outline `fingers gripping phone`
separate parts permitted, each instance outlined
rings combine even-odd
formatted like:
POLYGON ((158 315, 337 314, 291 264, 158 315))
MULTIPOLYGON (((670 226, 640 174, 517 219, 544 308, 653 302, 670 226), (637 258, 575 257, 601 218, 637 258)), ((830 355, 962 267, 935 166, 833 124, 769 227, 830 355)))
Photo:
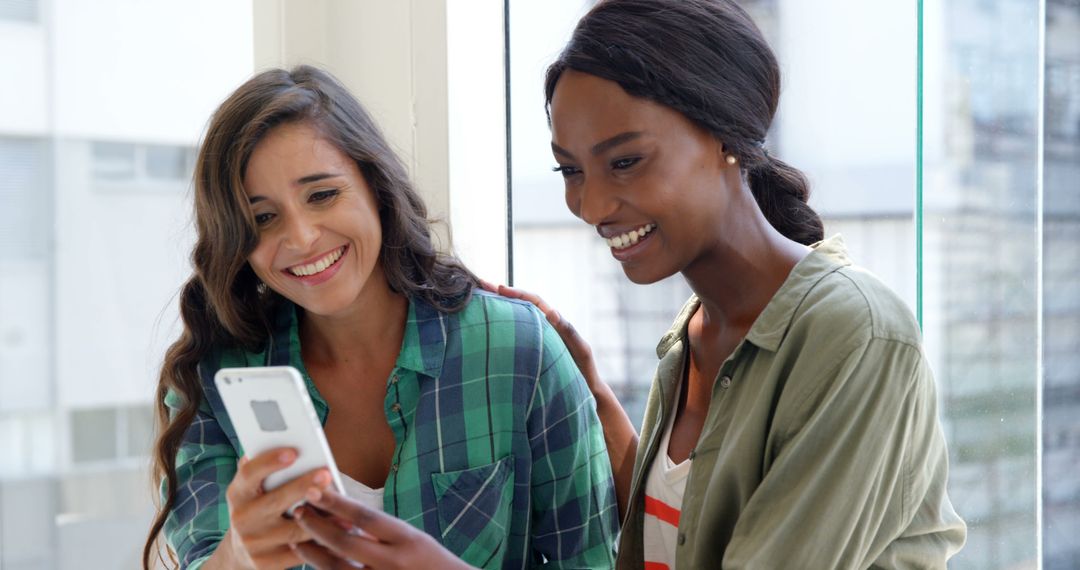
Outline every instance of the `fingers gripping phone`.
MULTIPOLYGON (((269 491, 314 469, 325 467, 330 473, 334 490, 341 494, 345 494, 341 479, 321 425, 299 371, 290 365, 269 367, 222 368, 215 375, 215 384, 246 455, 250 458, 274 448, 289 447, 297 450, 297 458, 294 463, 269 475, 263 482, 263 490, 269 491)), ((287 510, 290 514, 302 501, 287 510)))

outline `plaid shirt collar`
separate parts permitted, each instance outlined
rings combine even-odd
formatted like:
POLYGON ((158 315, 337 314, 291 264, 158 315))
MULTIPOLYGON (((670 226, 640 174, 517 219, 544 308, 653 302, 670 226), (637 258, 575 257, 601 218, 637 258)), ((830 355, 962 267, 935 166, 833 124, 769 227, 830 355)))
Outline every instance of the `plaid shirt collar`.
MULTIPOLYGON (((401 348, 396 363, 397 368, 412 371, 429 378, 439 377, 442 371, 446 348, 446 335, 447 317, 424 299, 410 296, 408 314, 401 348)), ((276 314, 276 324, 270 345, 263 350, 261 358, 268 365, 276 366, 295 365, 301 361, 299 327, 300 308, 286 299, 276 314)))

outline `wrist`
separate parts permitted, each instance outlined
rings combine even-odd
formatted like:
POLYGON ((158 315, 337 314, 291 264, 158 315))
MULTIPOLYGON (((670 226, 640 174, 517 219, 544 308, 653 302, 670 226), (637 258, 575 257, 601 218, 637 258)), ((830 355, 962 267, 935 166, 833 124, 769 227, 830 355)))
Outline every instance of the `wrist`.
POLYGON ((235 569, 240 568, 246 570, 252 567, 242 562, 245 557, 236 555, 235 549, 239 547, 235 544, 234 535, 230 528, 226 532, 224 536, 214 551, 205 561, 200 570, 216 570, 235 569))

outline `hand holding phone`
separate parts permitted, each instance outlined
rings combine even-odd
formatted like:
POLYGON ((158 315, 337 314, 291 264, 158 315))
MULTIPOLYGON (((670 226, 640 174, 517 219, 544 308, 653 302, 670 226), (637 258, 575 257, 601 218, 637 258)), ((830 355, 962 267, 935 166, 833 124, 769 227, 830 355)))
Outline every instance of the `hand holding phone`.
MULTIPOLYGON (((262 483, 263 491, 270 491, 306 473, 319 468, 326 468, 331 476, 333 488, 344 495, 344 488, 320 422, 300 373, 293 366, 275 367, 224 368, 215 373, 215 383, 246 456, 251 458, 273 449, 290 447, 297 453, 295 461, 281 469, 268 474, 262 483)), ((288 508, 289 513, 300 503, 288 508)))

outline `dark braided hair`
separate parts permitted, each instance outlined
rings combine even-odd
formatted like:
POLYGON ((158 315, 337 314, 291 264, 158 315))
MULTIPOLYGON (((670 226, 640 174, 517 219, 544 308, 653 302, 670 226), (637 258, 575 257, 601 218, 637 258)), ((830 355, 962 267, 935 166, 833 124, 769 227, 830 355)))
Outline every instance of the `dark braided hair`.
POLYGON ((581 19, 568 45, 548 69, 545 90, 548 113, 557 82, 564 70, 571 69, 618 83, 631 96, 647 99, 674 109, 721 141, 726 152, 738 158, 755 199, 769 223, 789 239, 807 245, 820 241, 825 236, 821 219, 808 204, 809 184, 803 173, 768 153, 763 144, 779 103, 780 75, 777 59, 749 15, 732 0, 603 0, 581 19))

